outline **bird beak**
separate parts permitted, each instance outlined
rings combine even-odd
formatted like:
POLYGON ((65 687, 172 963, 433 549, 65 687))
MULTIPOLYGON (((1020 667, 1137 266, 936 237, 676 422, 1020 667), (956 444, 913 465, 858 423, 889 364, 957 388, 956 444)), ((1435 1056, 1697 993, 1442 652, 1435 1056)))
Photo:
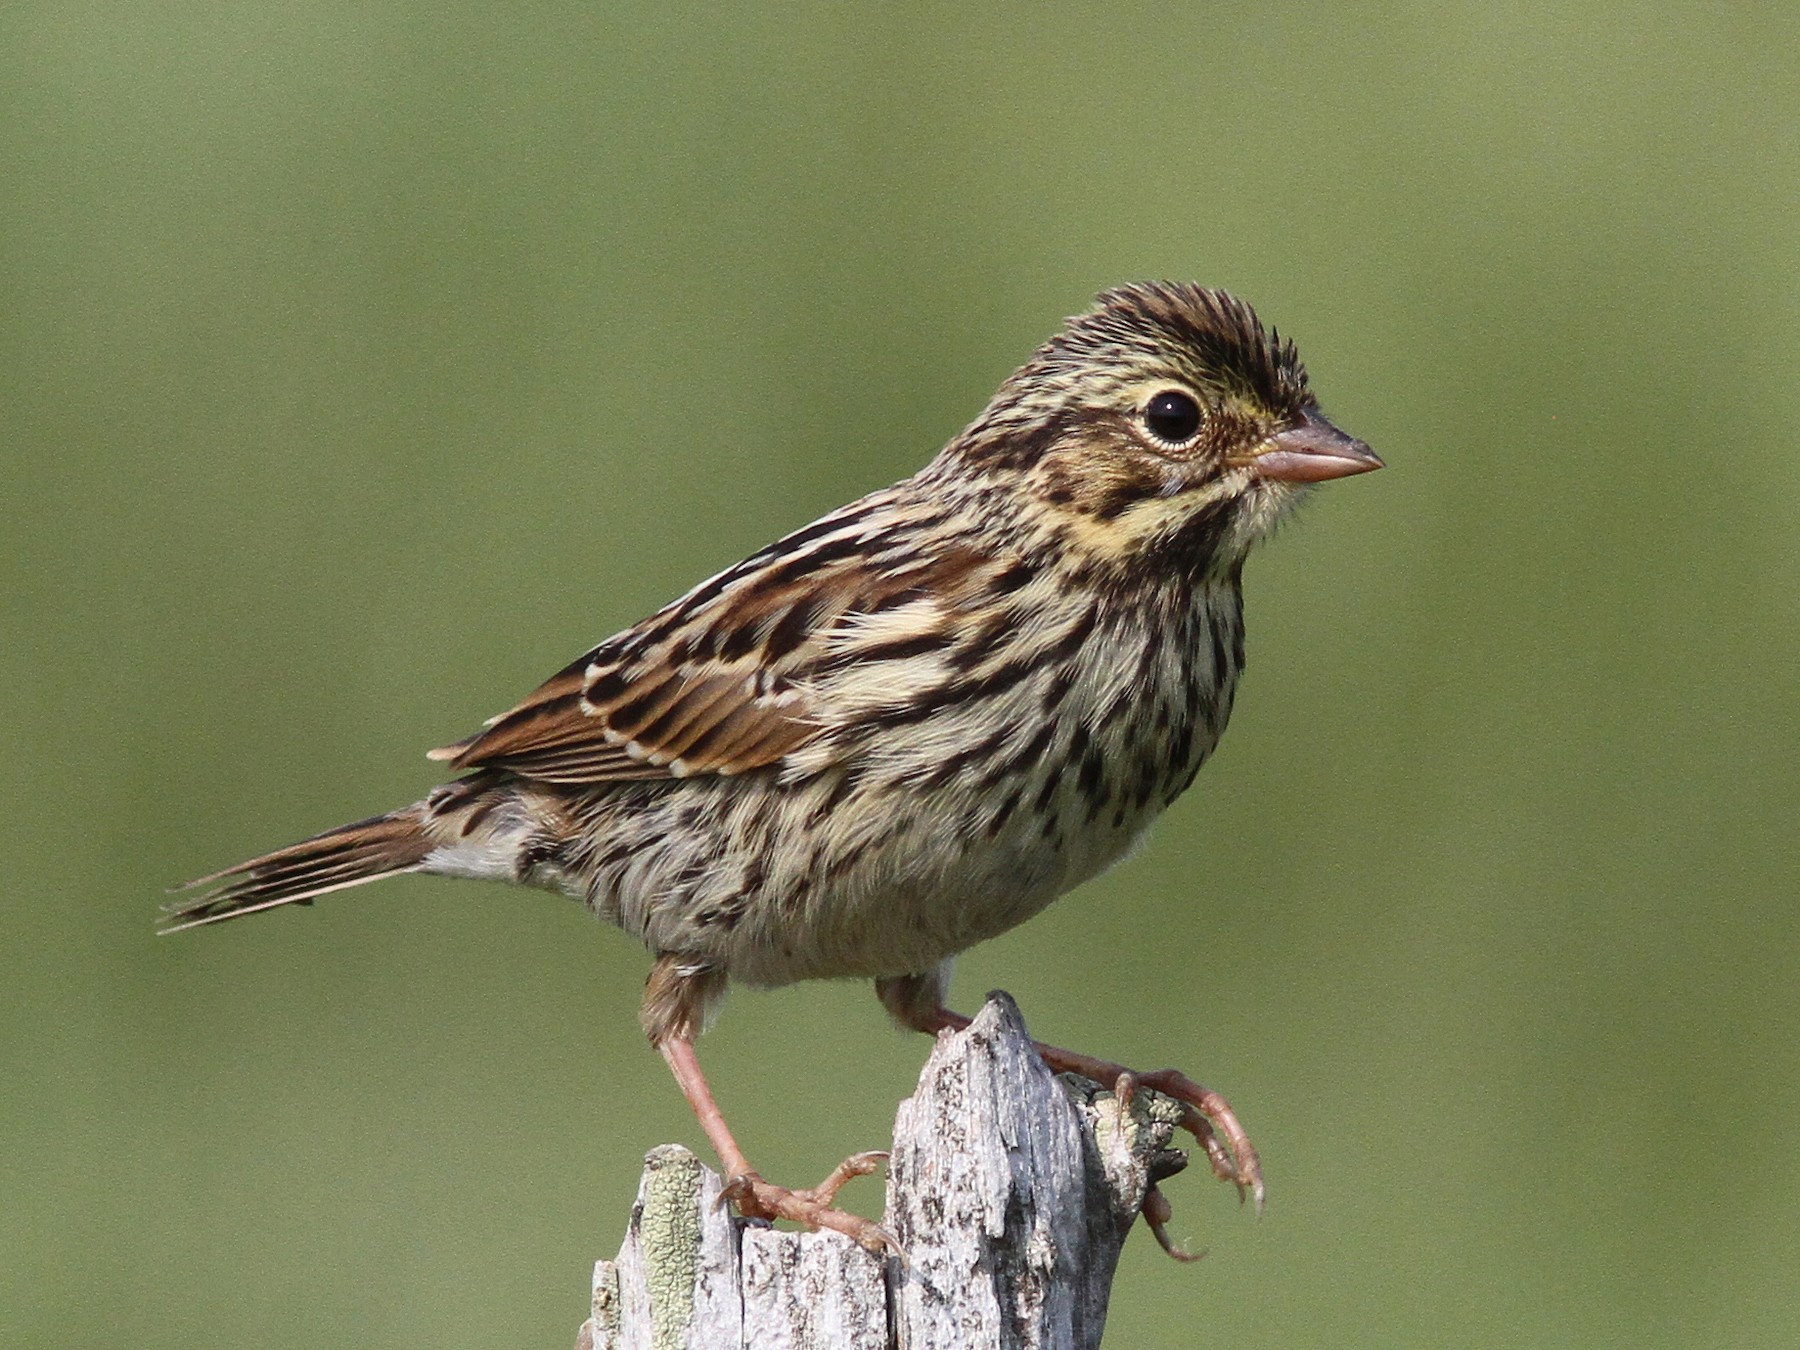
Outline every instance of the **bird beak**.
POLYGON ((1300 425, 1275 434, 1237 463, 1250 468, 1262 479, 1282 482, 1309 483, 1352 475, 1384 467, 1383 462, 1365 442, 1346 435, 1315 411, 1306 413, 1300 425))

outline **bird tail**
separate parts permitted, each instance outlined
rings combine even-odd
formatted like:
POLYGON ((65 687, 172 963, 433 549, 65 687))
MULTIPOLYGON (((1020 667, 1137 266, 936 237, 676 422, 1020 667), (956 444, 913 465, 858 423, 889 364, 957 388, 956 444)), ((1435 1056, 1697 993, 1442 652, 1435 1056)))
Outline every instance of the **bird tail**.
POLYGON ((196 892, 165 905, 159 932, 172 933, 289 904, 309 904, 314 897, 393 875, 419 870, 435 846, 427 830, 424 803, 341 827, 177 887, 177 892, 196 892))

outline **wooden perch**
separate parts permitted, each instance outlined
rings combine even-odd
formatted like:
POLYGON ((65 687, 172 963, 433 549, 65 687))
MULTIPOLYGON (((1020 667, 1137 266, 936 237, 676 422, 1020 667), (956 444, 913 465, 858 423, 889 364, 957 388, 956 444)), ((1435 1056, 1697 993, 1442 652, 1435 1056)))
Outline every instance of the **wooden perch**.
POLYGON ((907 1258, 877 1256, 835 1232, 785 1232, 733 1217, 719 1201, 721 1179, 683 1147, 667 1144, 649 1153, 621 1254, 594 1267, 592 1317, 579 1332, 577 1350, 884 1350, 1089 1349, 1099 1344, 1118 1255, 1153 1181, 1178 1169, 1186 1159, 1167 1148, 1181 1109, 1165 1098, 1140 1090, 1123 1107, 1112 1092, 1075 1077, 1055 1078, 1037 1055, 1015 1004, 1003 993, 993 995, 965 1032, 940 1034, 914 1094, 899 1106, 890 1163, 885 1221, 907 1258))

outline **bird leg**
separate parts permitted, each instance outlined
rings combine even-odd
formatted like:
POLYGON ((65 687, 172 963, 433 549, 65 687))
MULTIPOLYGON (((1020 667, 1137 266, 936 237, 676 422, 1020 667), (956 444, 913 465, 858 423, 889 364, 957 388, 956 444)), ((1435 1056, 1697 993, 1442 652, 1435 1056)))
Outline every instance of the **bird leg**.
POLYGON ((809 1189, 794 1190, 767 1183, 749 1163, 724 1120, 697 1061, 692 1040, 672 1037, 657 1044, 718 1156, 728 1181, 722 1194, 747 1218, 790 1219, 811 1229, 828 1228, 846 1235, 879 1254, 898 1249, 894 1238, 879 1224, 833 1207, 834 1195, 850 1179, 873 1172, 888 1155, 880 1150, 856 1154, 844 1160, 822 1183, 809 1189))
POLYGON ((706 1005, 724 992, 722 973, 664 957, 654 969, 646 989, 643 1017, 653 1043, 666 1061, 718 1157, 727 1181, 721 1198, 730 1201, 746 1218, 793 1220, 811 1229, 826 1228, 843 1233, 876 1253, 899 1252, 899 1244, 881 1225, 833 1207, 836 1192, 849 1180, 873 1172, 888 1155, 877 1150, 847 1157, 819 1186, 795 1191, 766 1182, 748 1161, 726 1123, 697 1060, 694 1042, 706 1005))
MULTIPOLYGON (((1198 1084, 1173 1068, 1141 1073, 1110 1062, 1040 1042, 1033 1042, 1040 1056, 1057 1073, 1072 1073, 1117 1091, 1123 1105, 1138 1088, 1151 1089, 1179 1103, 1183 1113, 1180 1123, 1200 1144, 1216 1177, 1235 1186, 1241 1199, 1250 1198, 1259 1214, 1264 1204, 1264 1187, 1258 1154, 1229 1103, 1219 1094, 1198 1084)), ((943 981, 937 973, 877 980, 876 991, 891 1015, 903 1025, 929 1034, 966 1028, 972 1019, 941 1005, 943 981)), ((1168 1217, 1167 1199, 1153 1186, 1145 1199, 1143 1212, 1159 1243, 1173 1256, 1186 1257, 1168 1238, 1164 1226, 1168 1217)))

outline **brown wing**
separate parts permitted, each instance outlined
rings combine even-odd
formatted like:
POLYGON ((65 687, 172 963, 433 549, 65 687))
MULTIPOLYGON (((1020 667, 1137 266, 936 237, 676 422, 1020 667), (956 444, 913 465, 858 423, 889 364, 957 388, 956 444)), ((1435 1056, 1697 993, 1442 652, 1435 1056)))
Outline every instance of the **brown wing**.
POLYGON ((525 701, 464 742, 430 752, 458 769, 494 766, 555 783, 587 783, 738 773, 772 764, 821 733, 806 676, 832 657, 829 635, 848 616, 879 612, 929 593, 951 574, 967 574, 973 561, 967 551, 946 550, 928 558, 904 554, 891 527, 890 489, 826 517, 704 583, 659 613, 606 641, 547 681, 525 701))
POLYGON ((808 739, 816 730, 805 718, 798 691, 761 676, 748 662, 671 662, 660 651, 638 660, 608 660, 608 643, 559 674, 480 734, 430 754, 462 770, 492 765, 551 782, 580 783, 686 776, 697 773, 736 773, 771 762, 808 739))

